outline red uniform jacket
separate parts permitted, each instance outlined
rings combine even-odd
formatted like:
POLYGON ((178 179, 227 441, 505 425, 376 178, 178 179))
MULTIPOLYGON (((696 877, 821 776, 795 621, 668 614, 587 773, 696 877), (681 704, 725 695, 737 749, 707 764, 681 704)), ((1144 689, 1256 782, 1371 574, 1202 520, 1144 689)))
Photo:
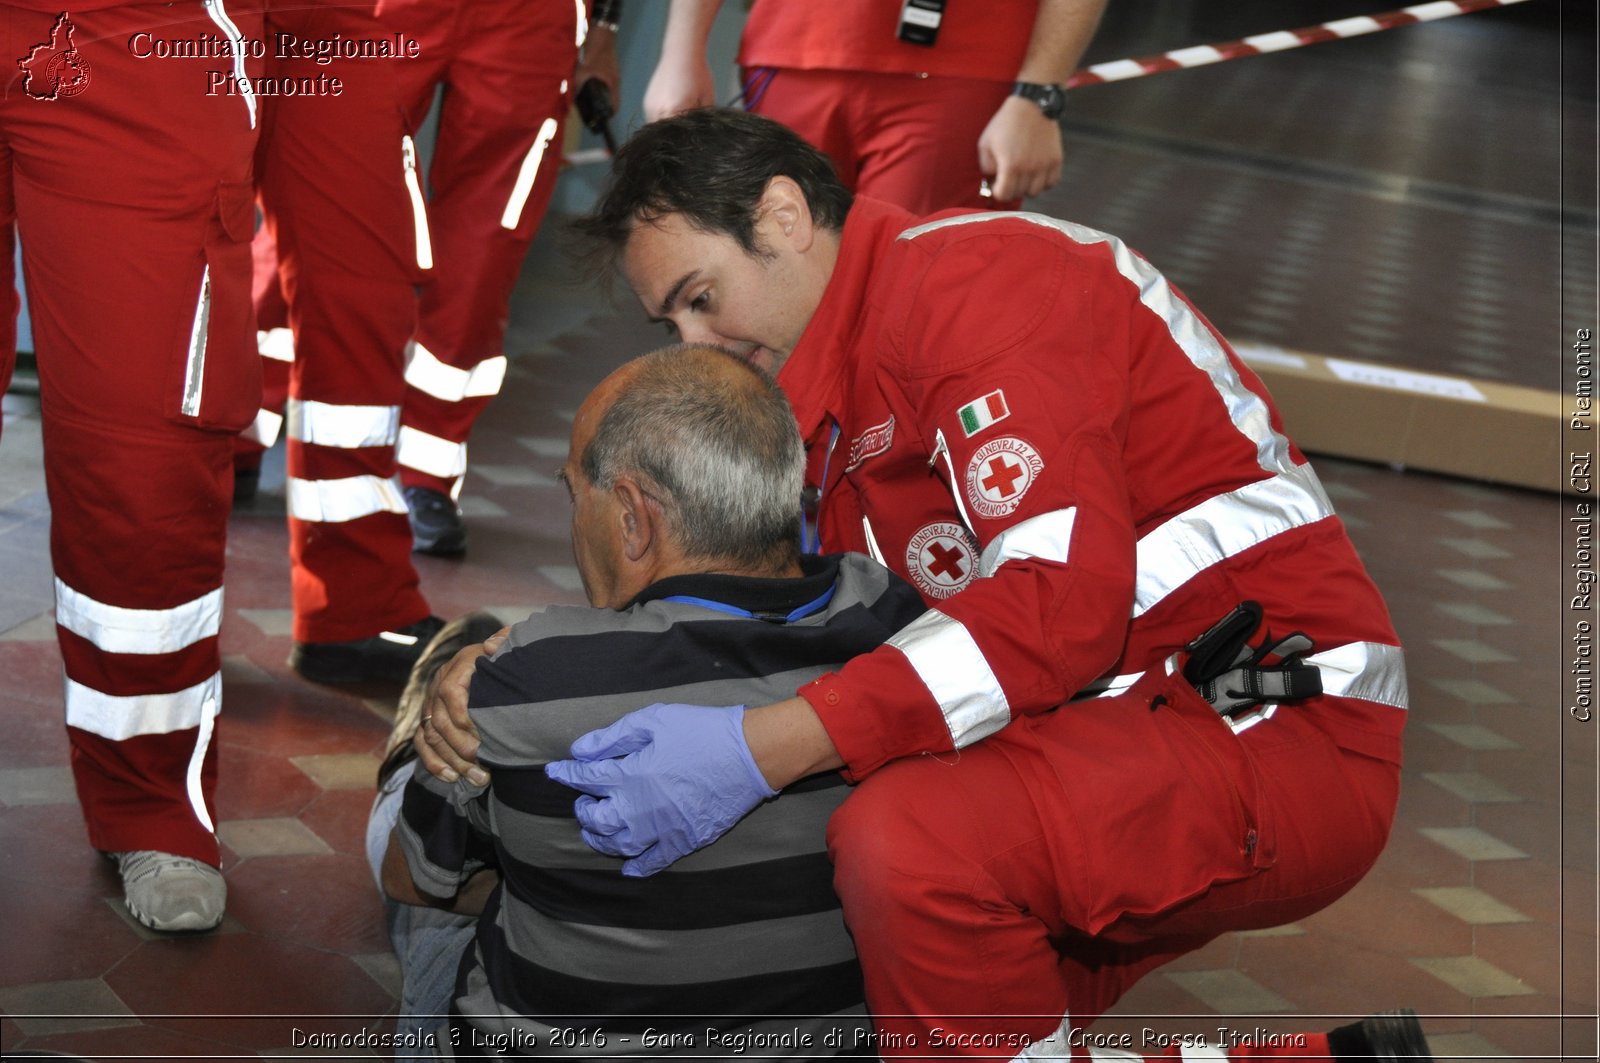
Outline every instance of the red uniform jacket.
MULTIPOLYGON (((957 749, 998 730, 1015 716, 1044 712, 1087 692, 1121 689, 1147 669, 1173 666, 1172 656, 1244 599, 1259 600, 1275 637, 1303 630, 1313 641, 1325 695, 1292 710, 1310 712, 1340 746, 1398 763, 1406 701, 1403 660, 1389 617, 1309 464, 1289 440, 1262 384, 1203 317, 1149 264, 1111 235, 1035 214, 946 212, 925 221, 873 200, 858 199, 846 222, 838 263, 822 302, 779 378, 796 411, 809 451, 808 482, 821 488, 817 525, 826 550, 867 550, 920 588, 934 608, 882 648, 803 688, 855 778, 903 755, 957 749)), ((1236 730, 1271 721, 1268 706, 1233 721, 1236 730)))

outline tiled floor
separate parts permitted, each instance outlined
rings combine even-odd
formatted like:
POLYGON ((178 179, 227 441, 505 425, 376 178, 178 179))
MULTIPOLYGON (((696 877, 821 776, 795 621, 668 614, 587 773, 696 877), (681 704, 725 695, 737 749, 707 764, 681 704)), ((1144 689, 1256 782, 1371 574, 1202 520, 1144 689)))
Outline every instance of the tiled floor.
MULTIPOLYGON (((1562 330, 1594 318, 1594 201, 1561 197, 1557 176, 1593 188, 1594 97, 1553 82, 1557 14, 1582 24, 1582 5, 1536 0, 1520 7, 1298 52, 1083 91, 1070 109, 1068 179, 1036 207, 1122 233, 1172 275, 1234 337, 1554 388, 1562 330)), ((1570 499, 1322 458, 1316 463, 1389 605, 1408 650, 1413 705, 1400 813, 1385 857, 1349 896, 1302 924, 1221 939, 1136 986, 1103 1028, 1179 1032, 1308 1029, 1402 1003, 1419 1009, 1440 1059, 1595 1059, 1597 732, 1566 715, 1572 680, 1570 499)), ((327 1040, 389 1028, 397 982, 361 851, 362 827, 394 692, 338 692, 305 683, 290 673, 281 454, 270 455, 260 499, 234 515, 229 546, 220 807, 230 912, 219 933, 171 940, 140 930, 124 914, 112 868, 87 848, 66 762, 34 399, 8 395, 0 460, 0 702, 0 881, 10 904, 0 961, 0 1049, 168 1059, 385 1054, 327 1040)), ((472 551, 464 562, 421 559, 424 588, 442 615, 484 606, 507 616, 582 597, 566 544, 567 499, 552 477, 575 405, 608 368, 665 337, 578 287, 542 239, 515 303, 508 386, 476 436, 466 497, 472 551)), ((1114 5, 1094 60, 1283 28, 1282 4, 1205 4, 1114 5)), ((1320 2, 1295 5, 1294 26, 1395 5, 1320 2)))

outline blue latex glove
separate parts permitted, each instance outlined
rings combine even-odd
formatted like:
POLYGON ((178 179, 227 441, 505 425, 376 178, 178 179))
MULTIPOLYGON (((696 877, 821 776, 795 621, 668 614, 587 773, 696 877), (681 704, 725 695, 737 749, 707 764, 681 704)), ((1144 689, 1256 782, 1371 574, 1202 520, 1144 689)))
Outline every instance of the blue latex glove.
POLYGON ((746 706, 714 707, 657 703, 631 713, 605 728, 582 736, 571 746, 572 760, 552 762, 545 769, 549 778, 584 793, 574 803, 584 842, 602 854, 627 857, 621 873, 632 878, 652 875, 684 856, 713 842, 762 801, 776 796, 757 768, 744 736, 742 719, 746 706))

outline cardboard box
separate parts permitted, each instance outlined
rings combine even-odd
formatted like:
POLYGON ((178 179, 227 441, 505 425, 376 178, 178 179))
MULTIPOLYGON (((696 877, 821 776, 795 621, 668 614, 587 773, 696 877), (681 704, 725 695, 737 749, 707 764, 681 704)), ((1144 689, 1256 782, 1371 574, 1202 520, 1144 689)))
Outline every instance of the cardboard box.
POLYGON ((1566 421, 1560 393, 1422 372, 1247 343, 1235 343, 1235 350, 1266 384, 1280 410, 1289 436, 1305 451, 1557 492, 1572 490, 1563 438, 1566 421))

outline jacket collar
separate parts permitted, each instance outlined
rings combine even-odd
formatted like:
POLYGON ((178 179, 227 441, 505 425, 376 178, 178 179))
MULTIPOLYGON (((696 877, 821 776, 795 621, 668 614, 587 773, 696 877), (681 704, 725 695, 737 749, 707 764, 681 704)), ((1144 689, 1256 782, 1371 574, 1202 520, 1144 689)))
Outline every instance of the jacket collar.
POLYGON ((822 299, 777 379, 792 405, 804 440, 811 441, 829 416, 840 421, 844 384, 853 363, 870 299, 870 291, 878 265, 899 234, 915 222, 915 216, 900 208, 868 197, 857 197, 848 213, 842 233, 838 257, 822 299))

